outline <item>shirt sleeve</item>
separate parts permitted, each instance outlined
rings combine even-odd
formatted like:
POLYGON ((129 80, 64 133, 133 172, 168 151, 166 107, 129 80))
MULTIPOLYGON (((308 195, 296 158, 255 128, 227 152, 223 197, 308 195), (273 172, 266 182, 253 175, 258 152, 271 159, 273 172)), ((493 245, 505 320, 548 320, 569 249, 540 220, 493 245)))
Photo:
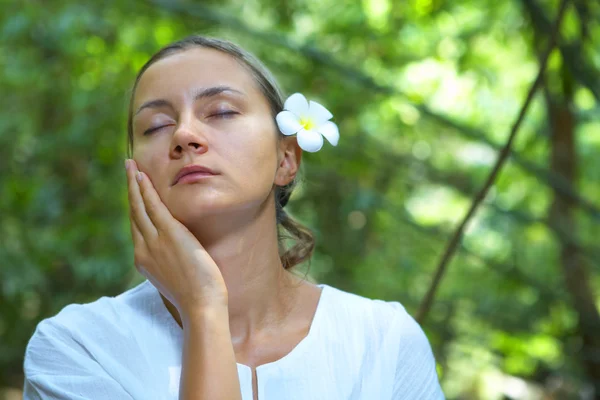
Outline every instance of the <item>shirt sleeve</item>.
POLYGON ((76 340, 68 329, 51 320, 45 320, 39 323, 34 334, 27 345, 24 364, 24 400, 109 399, 132 399, 131 395, 99 364, 80 342, 76 340))
POLYGON ((392 400, 406 400, 410 399, 431 400, 444 400, 445 398, 440 386, 436 370, 436 364, 430 344, 424 332, 420 326, 406 311, 401 305, 395 318, 394 331, 400 336, 399 349, 392 395, 392 400))

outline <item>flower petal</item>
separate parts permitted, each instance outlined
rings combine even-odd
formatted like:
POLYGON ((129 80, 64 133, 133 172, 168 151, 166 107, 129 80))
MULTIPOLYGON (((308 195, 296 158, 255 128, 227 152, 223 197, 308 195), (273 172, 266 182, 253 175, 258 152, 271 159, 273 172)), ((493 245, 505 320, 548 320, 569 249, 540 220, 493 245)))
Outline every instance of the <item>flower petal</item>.
POLYGON ((288 97, 284 104, 284 109, 292 112, 299 117, 303 117, 307 114, 309 109, 309 105, 307 100, 303 94, 299 93, 295 93, 288 97))
POLYGON ((319 126, 333 117, 332 113, 319 103, 312 101, 310 101, 308 112, 308 117, 313 120, 316 126, 319 126))
POLYGON ((339 139, 339 130, 336 124, 331 121, 329 121, 317 127, 316 131, 323 135, 333 146, 337 146, 339 139))
POLYGON ((295 134, 302 129, 302 125, 300 124, 298 116, 293 113, 289 111, 282 111, 277 114, 276 119, 279 130, 285 135, 291 135, 295 134))
POLYGON ((297 141, 300 147, 304 150, 308 152, 317 152, 322 148, 323 144, 323 138, 321 134, 315 131, 302 129, 297 136, 297 141))

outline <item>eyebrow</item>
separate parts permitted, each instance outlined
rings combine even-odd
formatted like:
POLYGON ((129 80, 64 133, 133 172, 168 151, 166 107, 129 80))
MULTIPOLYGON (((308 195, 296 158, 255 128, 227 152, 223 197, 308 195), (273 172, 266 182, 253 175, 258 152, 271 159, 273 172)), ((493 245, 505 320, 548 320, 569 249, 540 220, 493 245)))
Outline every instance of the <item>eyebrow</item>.
MULTIPOLYGON (((219 86, 211 87, 200 90, 195 93, 194 97, 194 101, 204 98, 213 97, 225 92, 230 92, 242 95, 244 95, 244 93, 228 86, 221 85, 219 86)), ((144 103, 140 106, 134 115, 138 114, 143 110, 147 108, 157 108, 166 106, 172 108, 174 107, 168 100, 162 99, 158 99, 154 100, 151 100, 144 103)))

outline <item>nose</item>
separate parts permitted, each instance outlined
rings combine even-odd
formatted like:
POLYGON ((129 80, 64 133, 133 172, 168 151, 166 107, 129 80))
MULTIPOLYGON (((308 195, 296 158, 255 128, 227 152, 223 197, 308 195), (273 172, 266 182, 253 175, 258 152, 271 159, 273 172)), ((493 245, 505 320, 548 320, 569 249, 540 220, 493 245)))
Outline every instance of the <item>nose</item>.
POLYGON ((171 154, 174 158, 178 158, 187 152, 194 154, 202 154, 208 152, 208 143, 206 137, 198 126, 193 125, 189 123, 182 123, 177 128, 173 135, 171 150, 171 154))

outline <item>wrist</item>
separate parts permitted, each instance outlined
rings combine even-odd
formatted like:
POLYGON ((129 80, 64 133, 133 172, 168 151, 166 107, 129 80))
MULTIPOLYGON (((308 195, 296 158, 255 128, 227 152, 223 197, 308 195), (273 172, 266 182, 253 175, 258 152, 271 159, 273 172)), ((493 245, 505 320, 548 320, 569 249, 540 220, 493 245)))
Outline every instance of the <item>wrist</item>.
POLYGON ((192 328, 195 326, 204 326, 208 323, 222 319, 228 322, 229 318, 228 307, 226 303, 220 302, 216 302, 213 304, 206 304, 200 305, 186 309, 185 311, 181 313, 181 317, 183 328, 192 328))
POLYGON ((180 299, 179 308, 181 313, 193 313, 200 312, 214 308, 218 308, 227 307, 228 303, 228 292, 226 288, 213 288, 203 287, 203 288, 195 290, 187 295, 187 296, 180 299))

